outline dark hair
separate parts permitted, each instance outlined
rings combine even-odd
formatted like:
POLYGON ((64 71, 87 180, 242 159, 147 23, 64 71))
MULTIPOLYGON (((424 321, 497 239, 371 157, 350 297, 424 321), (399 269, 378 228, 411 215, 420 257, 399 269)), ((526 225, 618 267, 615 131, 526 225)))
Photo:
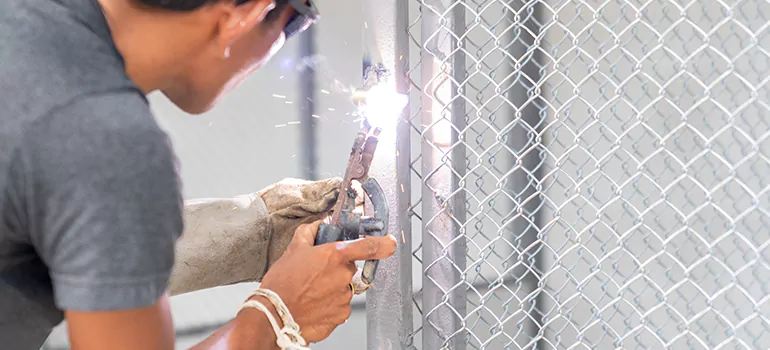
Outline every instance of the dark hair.
MULTIPOLYGON (((177 12, 191 11, 195 10, 207 4, 213 3, 224 0, 138 0, 142 3, 147 5, 160 8, 171 11, 179 11, 177 12)), ((264 23, 270 23, 279 17, 279 15, 288 3, 288 0, 274 0, 276 7, 265 16, 264 23)), ((240 5, 252 0, 235 0, 235 6, 240 5)))
MULTIPOLYGON (((224 0, 138 0, 147 5, 164 9, 174 11, 190 11, 195 10, 207 4, 218 2, 224 0)), ((235 0, 235 5, 240 5, 251 0, 235 0)), ((282 1, 276 1, 277 9, 282 1)))

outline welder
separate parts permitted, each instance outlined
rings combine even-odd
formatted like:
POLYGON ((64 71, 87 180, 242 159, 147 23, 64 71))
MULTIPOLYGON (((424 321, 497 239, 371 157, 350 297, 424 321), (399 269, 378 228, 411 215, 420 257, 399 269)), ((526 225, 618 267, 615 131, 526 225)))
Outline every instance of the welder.
POLYGON ((2 349, 39 349, 54 326, 66 319, 73 350, 173 349, 174 335, 168 300, 169 295, 245 281, 262 281, 259 289, 248 295, 236 317, 194 348, 199 349, 301 349, 325 338, 349 317, 355 261, 386 258, 395 252, 395 239, 389 235, 345 242, 313 245, 320 221, 329 214, 337 199, 341 180, 308 181, 290 180, 235 198, 182 201, 175 156, 168 138, 153 119, 145 94, 159 90, 181 109, 194 114, 209 110, 223 94, 263 64, 285 43, 285 39, 302 31, 319 17, 314 5, 305 0, 25 0, 1 0, 0 5, 0 340, 2 349))

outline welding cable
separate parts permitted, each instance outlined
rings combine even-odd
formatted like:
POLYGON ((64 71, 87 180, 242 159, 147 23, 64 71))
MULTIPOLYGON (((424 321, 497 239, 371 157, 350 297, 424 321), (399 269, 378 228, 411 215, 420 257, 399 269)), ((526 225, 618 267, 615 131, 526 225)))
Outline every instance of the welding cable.
POLYGON ((248 307, 258 309, 266 315, 272 326, 277 338, 276 343, 281 350, 310 350, 305 339, 300 334, 299 326, 294 320, 285 304, 277 294, 272 291, 266 289, 258 288, 249 297, 246 302, 242 303, 241 310, 248 307), (283 328, 280 328, 275 318, 265 305, 260 302, 255 300, 250 299, 255 296, 261 296, 267 298, 274 306, 279 316, 283 322, 283 328))

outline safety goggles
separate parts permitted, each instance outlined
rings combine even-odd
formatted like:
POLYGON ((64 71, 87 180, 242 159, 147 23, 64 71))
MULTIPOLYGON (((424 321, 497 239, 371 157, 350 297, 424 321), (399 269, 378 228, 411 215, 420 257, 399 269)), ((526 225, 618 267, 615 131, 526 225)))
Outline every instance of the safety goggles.
POLYGON ((311 25, 319 19, 320 15, 317 9, 311 0, 304 1, 302 0, 277 0, 280 1, 287 1, 295 10, 295 12, 289 20, 283 30, 286 38, 287 39, 304 31, 311 25))

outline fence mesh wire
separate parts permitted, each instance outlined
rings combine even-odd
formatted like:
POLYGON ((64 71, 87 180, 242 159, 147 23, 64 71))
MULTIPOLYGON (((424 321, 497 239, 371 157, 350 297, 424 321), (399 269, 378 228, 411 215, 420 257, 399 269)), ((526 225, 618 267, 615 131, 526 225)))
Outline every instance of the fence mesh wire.
POLYGON ((770 342, 770 157, 770 3, 763 0, 607 0, 413 0, 409 30, 414 57, 408 75, 416 97, 411 115, 413 187, 425 189, 412 197, 416 263, 423 267, 422 289, 414 298, 417 322, 411 343, 414 348, 532 349, 637 348, 747 349, 766 348, 770 342))

